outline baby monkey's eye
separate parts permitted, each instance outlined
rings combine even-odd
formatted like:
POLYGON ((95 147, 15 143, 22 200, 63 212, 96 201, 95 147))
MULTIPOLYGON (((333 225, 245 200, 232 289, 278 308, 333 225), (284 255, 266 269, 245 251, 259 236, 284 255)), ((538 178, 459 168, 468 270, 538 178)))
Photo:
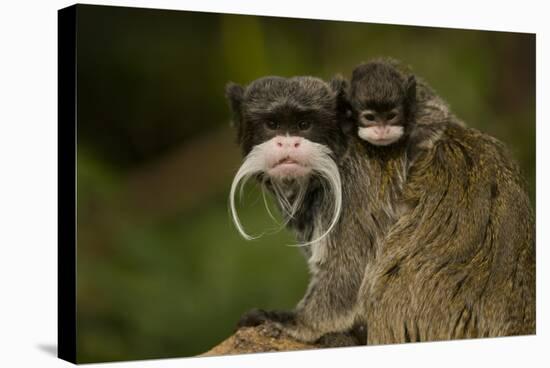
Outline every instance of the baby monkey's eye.
POLYGON ((300 121, 298 124, 299 129, 302 130, 308 130, 311 125, 312 124, 308 121, 300 121))
POLYGON ((368 114, 364 114, 365 119, 367 119, 369 121, 374 121, 375 119, 375 115, 371 113, 366 113, 368 114))
POLYGON ((278 123, 273 121, 266 121, 265 124, 268 129, 275 130, 278 128, 278 123))
POLYGON ((393 112, 391 112, 387 114, 387 119, 390 120, 391 120, 397 116, 397 114, 393 112))

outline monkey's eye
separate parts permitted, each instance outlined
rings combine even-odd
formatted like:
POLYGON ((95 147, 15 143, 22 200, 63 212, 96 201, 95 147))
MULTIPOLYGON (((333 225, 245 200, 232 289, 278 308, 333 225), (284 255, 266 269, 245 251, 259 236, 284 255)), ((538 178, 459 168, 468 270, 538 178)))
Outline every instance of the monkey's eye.
POLYGON ((388 112, 387 119, 390 120, 391 120, 395 118, 396 117, 396 113, 390 112, 389 114, 388 112))
POLYGON ((311 125, 312 124, 308 121, 300 121, 298 124, 298 128, 301 130, 308 130, 311 125))
POLYGON ((374 114, 370 113, 368 113, 364 115, 365 119, 369 121, 374 121, 375 119, 375 118, 374 114))
POLYGON ((265 124, 268 129, 275 130, 278 128, 278 123, 273 121, 266 121, 265 124))

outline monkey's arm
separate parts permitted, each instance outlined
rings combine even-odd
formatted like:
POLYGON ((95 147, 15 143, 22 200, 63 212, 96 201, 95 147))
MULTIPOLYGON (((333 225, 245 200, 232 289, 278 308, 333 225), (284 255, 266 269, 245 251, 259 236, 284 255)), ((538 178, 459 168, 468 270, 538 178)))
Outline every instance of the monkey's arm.
POLYGON ((312 280, 304 297, 293 311, 267 311, 259 309, 254 309, 244 314, 238 323, 238 327, 254 326, 270 322, 274 322, 270 325, 279 329, 284 333, 300 341, 307 342, 315 342, 322 338, 323 345, 332 346, 340 346, 357 345, 362 339, 360 335, 362 330, 353 325, 354 319, 356 296, 360 281, 356 275, 335 274, 329 275, 329 271, 317 273, 312 280), (351 282, 355 278, 357 282, 351 282))
POLYGON ((290 323, 280 323, 284 331, 300 341, 315 341, 327 333, 346 332, 352 328, 355 318, 355 306, 362 275, 362 265, 360 260, 346 257, 346 254, 338 254, 338 257, 327 260, 316 261, 315 259, 310 259, 314 273, 305 295, 295 309, 294 314, 294 320, 290 323))
POLYGON ((362 329, 356 328, 352 331, 355 315, 356 297, 361 282, 364 266, 362 257, 352 251, 347 252, 341 250, 331 249, 331 243, 316 244, 325 247, 323 256, 319 256, 320 249, 314 251, 309 261, 313 275, 305 295, 293 311, 267 311, 256 309, 244 314, 239 323, 239 326, 253 326, 268 322, 274 322, 273 326, 277 327, 284 333, 300 341, 307 342, 313 342, 322 338, 329 341, 323 341, 323 345, 357 345, 361 338, 362 329))

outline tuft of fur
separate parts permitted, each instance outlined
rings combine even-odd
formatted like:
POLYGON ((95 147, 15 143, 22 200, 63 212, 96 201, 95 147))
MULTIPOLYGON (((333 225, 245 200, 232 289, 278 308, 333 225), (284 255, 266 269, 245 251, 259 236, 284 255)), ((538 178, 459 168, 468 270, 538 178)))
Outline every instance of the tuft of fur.
MULTIPOLYGON (((286 178, 272 177, 267 174, 271 168, 269 148, 273 144, 270 140, 255 146, 246 157, 234 178, 230 192, 230 206, 232 218, 239 233, 247 240, 251 240, 257 238, 246 233, 239 219, 234 199, 238 190, 242 195, 242 189, 248 179, 254 176, 260 177, 262 191, 270 190, 276 199, 285 219, 285 224, 295 218, 300 207, 303 203, 311 179, 310 175, 294 178, 286 178)), ((301 143, 308 146, 309 153, 305 164, 322 185, 325 205, 333 210, 327 229, 323 223, 317 224, 316 229, 318 235, 299 245, 304 246, 321 241, 334 227, 339 219, 342 204, 341 181, 337 165, 331 157, 332 152, 324 145, 305 140, 301 143)))

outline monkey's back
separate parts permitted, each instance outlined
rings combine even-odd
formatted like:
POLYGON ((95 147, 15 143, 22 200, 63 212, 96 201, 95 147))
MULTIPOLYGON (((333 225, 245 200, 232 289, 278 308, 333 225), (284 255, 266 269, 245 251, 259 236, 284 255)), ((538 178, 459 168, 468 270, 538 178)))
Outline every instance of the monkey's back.
POLYGON ((519 168, 499 141, 476 130, 450 123, 443 125, 438 140, 418 152, 408 174, 403 190, 403 202, 409 209, 390 230, 375 261, 368 266, 360 295, 368 328, 368 343, 373 344, 529 334, 535 333, 535 239, 534 216, 519 168))

